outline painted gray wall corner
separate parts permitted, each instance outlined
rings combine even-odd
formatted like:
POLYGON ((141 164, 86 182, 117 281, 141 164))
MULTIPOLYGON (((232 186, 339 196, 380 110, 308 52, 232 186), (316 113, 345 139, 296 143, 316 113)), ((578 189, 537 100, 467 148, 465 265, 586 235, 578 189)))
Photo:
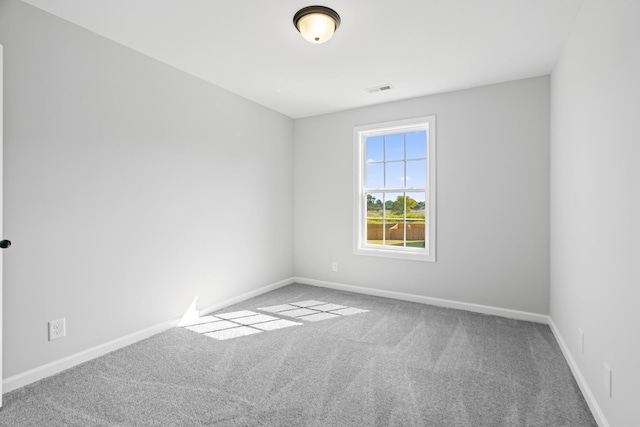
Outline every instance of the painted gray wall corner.
POLYGON ((11 235, 15 245, 5 254, 4 355, 5 378, 182 315, 197 295, 201 308, 293 276, 292 120, 16 0, 0 2, 0 42, 5 48, 5 231, 11 235), (47 342, 47 321, 66 316, 67 336, 54 342, 47 342))

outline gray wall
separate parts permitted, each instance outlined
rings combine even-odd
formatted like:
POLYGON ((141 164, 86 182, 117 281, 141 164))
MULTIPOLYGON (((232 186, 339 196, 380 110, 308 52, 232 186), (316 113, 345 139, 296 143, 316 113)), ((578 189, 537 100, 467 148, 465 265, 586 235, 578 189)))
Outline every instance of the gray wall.
POLYGON ((4 376, 8 377, 108 341, 182 315, 196 295, 200 308, 293 276, 292 120, 15 0, 1 0, 0 5, 0 40, 5 52, 4 216, 5 234, 15 245, 5 253, 4 292, 4 376), (47 342, 47 320, 67 318, 67 338, 47 342))
POLYGON ((300 277, 526 311, 547 315, 549 300, 549 78, 542 77, 375 106, 298 120, 294 124, 295 275, 300 277), (421 116, 435 114, 437 123, 437 263, 357 256, 352 254, 353 126, 421 116), (339 272, 331 272, 331 261, 339 262, 339 272))
POLYGON ((638 426, 638 404, 640 400, 640 343, 638 339, 640 283, 640 141, 638 137, 640 56, 640 24, 640 2, 627 0, 585 0, 563 52, 552 74, 551 131, 551 316, 611 426, 638 426), (606 396, 603 378, 605 361, 613 369, 613 397, 606 396), (578 344, 578 327, 585 333, 584 355, 580 351, 578 344))

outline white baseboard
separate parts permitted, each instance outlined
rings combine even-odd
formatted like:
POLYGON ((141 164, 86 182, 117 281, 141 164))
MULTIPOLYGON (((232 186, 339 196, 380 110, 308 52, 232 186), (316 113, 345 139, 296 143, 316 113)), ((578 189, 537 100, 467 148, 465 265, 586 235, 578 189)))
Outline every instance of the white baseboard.
POLYGON ((356 286, 339 283, 296 277, 293 280, 298 283, 364 294, 408 301, 487 314, 520 320, 530 321, 549 325, 552 332, 567 362, 599 427, 610 427, 610 426, 577 364, 571 354, 568 347, 562 337, 551 316, 521 311, 436 298, 384 290, 356 286))
MULTIPOLYGON (((3 380, 2 392, 7 393, 47 377, 51 376, 78 365, 152 336, 177 326, 181 319, 177 318, 144 329, 113 340, 41 366, 7 378, 3 380)), ((206 314, 287 285, 295 282, 291 278, 256 289, 225 300, 200 310, 200 314, 206 314)))
POLYGON ((599 427, 611 427, 606 419, 591 390, 580 370, 567 345, 560 333, 552 318, 549 316, 549 325, 555 337, 579 387, 599 427))
MULTIPOLYGON (((530 321, 549 325, 597 423, 601 427, 610 427, 603 413, 551 317, 546 315, 482 305, 429 297, 418 295, 363 287, 299 277, 292 277, 233 297, 199 310, 199 315, 204 315, 293 283, 297 283, 401 300, 463 310, 521 320, 530 321)), ((67 357, 10 377, 3 380, 3 393, 9 392, 101 356, 175 327, 181 321, 176 318, 91 348, 67 357)))
POLYGON ((4 379, 2 388, 3 394, 22 387, 80 364, 111 352, 170 329, 178 323, 178 319, 174 320, 168 321, 116 339, 44 365, 4 379))
POLYGON ((549 316, 541 314, 495 307, 444 299, 428 297, 419 295, 377 289, 344 284, 340 283, 324 281, 299 277, 295 277, 294 281, 298 283, 340 290, 369 295, 420 303, 437 306, 457 309, 515 319, 529 321, 537 323, 548 324, 549 316))

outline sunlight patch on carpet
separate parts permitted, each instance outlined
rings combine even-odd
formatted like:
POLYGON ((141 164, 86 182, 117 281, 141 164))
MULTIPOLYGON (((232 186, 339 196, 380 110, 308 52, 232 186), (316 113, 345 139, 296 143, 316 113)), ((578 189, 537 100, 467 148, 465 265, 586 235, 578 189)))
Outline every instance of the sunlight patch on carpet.
POLYGON ((288 304, 283 304, 259 309, 258 310, 274 313, 275 313, 283 311, 296 309, 300 307, 298 307, 288 304))
POLYGON ((274 320, 278 320, 278 318, 272 316, 261 314, 245 317, 234 319, 235 322, 245 325, 249 325, 267 322, 274 320))
POLYGON ((253 327, 261 329, 265 331, 269 331, 289 327, 299 325, 301 325, 301 323, 290 321, 291 320, 280 319, 280 320, 268 322, 257 324, 252 325, 253 327))
POLYGON ((309 315, 307 315, 299 317, 299 319, 309 321, 318 321, 325 320, 333 318, 340 317, 339 315, 325 312, 317 312, 317 313, 309 315))
POLYGON ((191 321, 182 328, 218 340, 223 340, 251 335, 267 331, 271 331, 304 324, 274 316, 282 316, 310 322, 315 322, 368 312, 367 310, 315 300, 307 300, 297 302, 281 304, 257 309, 257 310, 270 313, 270 315, 247 310, 204 316, 191 321))
POLYGON ((313 300, 305 300, 307 301, 302 301, 295 303, 290 303, 293 305, 300 307, 308 307, 315 306, 319 305, 326 304, 325 302, 313 300))
POLYGON ((302 301, 289 303, 266 307, 258 308, 256 310, 274 313, 283 316, 295 318, 300 320, 317 321, 363 313, 368 312, 367 310, 321 301, 311 300, 302 301))
POLYGON ((204 316, 192 321, 182 328, 219 340, 223 340, 256 334, 265 331, 271 331, 288 327, 302 325, 302 323, 287 320, 272 316, 246 310, 242 311, 204 316))
POLYGON ((244 311, 232 312, 233 313, 216 314, 216 316, 225 319, 232 319, 250 316, 259 314, 254 312, 246 310, 242 310, 244 311))
POLYGON ((238 327, 239 325, 233 322, 228 321, 224 320, 218 321, 211 321, 207 323, 200 324, 186 327, 186 329, 202 334, 220 330, 238 327))
POLYGON ((308 309, 306 308, 297 308, 297 309, 278 312, 277 314, 289 317, 293 317, 294 318, 303 316, 311 314, 317 313, 317 311, 308 309))
POLYGON ((204 334, 206 336, 219 340, 223 340, 245 336, 263 332, 257 329, 245 326, 240 326, 242 327, 237 327, 204 334))

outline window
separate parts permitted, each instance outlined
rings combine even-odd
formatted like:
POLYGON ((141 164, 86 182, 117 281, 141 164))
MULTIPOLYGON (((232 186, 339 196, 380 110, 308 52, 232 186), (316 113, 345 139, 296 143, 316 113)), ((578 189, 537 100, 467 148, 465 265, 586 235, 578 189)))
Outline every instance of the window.
POLYGON ((354 168, 355 172, 354 187, 354 253, 358 254, 428 261, 435 261, 435 116, 430 116, 400 121, 362 126, 354 128, 354 168))

